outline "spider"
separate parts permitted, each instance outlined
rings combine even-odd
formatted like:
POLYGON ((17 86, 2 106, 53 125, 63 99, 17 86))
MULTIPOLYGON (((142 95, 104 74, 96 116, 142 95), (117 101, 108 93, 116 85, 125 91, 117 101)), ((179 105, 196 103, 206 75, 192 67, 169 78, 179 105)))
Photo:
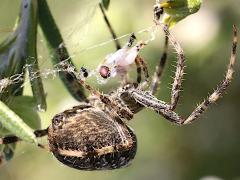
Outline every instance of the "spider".
MULTIPOLYGON (((134 159, 137 149, 137 138, 132 129, 128 126, 126 121, 132 119, 134 114, 146 107, 151 109, 173 123, 180 125, 185 125, 191 123, 199 117, 209 106, 217 101, 224 93, 231 81, 234 70, 233 67, 236 59, 237 37, 237 30, 235 26, 233 28, 233 39, 231 57, 224 80, 220 83, 215 91, 205 100, 198 106, 193 111, 187 118, 183 118, 174 111, 178 102, 183 74, 185 58, 183 51, 178 43, 165 28, 165 33, 167 34, 170 41, 177 49, 179 54, 174 81, 172 88, 171 99, 170 103, 159 100, 154 95, 158 87, 162 69, 163 60, 162 58, 156 69, 151 86, 146 90, 142 89, 142 86, 137 86, 135 83, 127 84, 108 94, 102 94, 87 84, 80 76, 85 76, 73 71, 80 82, 90 93, 89 102, 81 104, 65 111, 54 116, 50 125, 47 129, 34 131, 36 137, 41 137, 47 135, 48 141, 49 149, 58 160, 64 164, 73 168, 84 170, 96 170, 115 169, 126 166, 134 159)), ((15 136, 9 136, 0 139, 0 144, 8 144, 21 140, 15 136)), ((40 147, 45 147, 39 144, 40 147)))
MULTIPOLYGON (((76 169, 85 170, 106 170, 115 169, 127 166, 134 159, 137 149, 137 138, 134 132, 126 122, 132 120, 134 115, 146 107, 151 109, 171 122, 181 126, 191 123, 195 120, 223 95, 230 83, 234 72, 233 67, 236 60, 237 42, 237 29, 233 25, 233 35, 232 48, 230 60, 224 80, 218 86, 212 94, 198 106, 197 106, 187 118, 183 118, 174 111, 178 103, 184 70, 185 64, 185 55, 180 45, 169 32, 167 27, 162 28, 166 35, 164 52, 160 60, 152 79, 152 83, 147 87, 142 85, 137 79, 137 83, 131 83, 123 84, 114 91, 107 94, 103 94, 93 88, 85 82, 87 71, 85 68, 81 69, 81 73, 76 72, 74 68, 69 64, 65 69, 74 74, 83 87, 89 91, 90 95, 87 102, 83 102, 76 106, 66 110, 54 116, 49 127, 42 130, 37 130, 33 133, 38 137, 48 136, 48 147, 38 144, 39 147, 49 150, 59 161, 68 166, 76 169), (177 64, 175 76, 172 86, 171 99, 170 103, 165 102, 158 99, 154 96, 157 90, 167 56, 167 51, 168 41, 174 46, 177 52, 177 64)), ((9 144, 22 140, 15 136, 0 137, 0 144, 9 144)), ((159 25, 158 20, 155 24, 159 25)))

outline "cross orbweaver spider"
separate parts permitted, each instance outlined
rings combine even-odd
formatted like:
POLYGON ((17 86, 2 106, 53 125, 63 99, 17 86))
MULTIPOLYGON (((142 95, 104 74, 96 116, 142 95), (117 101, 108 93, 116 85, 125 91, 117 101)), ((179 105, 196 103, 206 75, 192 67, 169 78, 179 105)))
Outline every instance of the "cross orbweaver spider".
MULTIPOLYGON (((92 170, 115 169, 128 165, 135 156, 137 148, 137 139, 132 129, 127 125, 126 120, 131 120, 134 114, 146 107, 151 109, 173 123, 179 125, 183 125, 191 123, 199 117, 209 106, 217 101, 224 93, 231 81, 234 70, 233 66, 236 60, 237 42, 237 30, 235 26, 233 28, 233 35, 232 50, 230 60, 224 80, 220 83, 215 91, 205 100, 198 106, 193 111, 187 118, 183 118, 174 111, 178 103, 185 63, 185 56, 181 47, 171 34, 169 33, 167 28, 164 29, 166 35, 165 44, 165 50, 153 76, 151 85, 147 89, 139 83, 139 78, 137 83, 131 83, 121 86, 116 90, 108 94, 102 94, 87 84, 83 79, 81 74, 74 72, 79 81, 91 94, 88 101, 65 111, 54 116, 50 125, 47 129, 34 131, 36 137, 48 136, 49 149, 58 160, 64 164, 73 168, 84 170, 92 170), (174 81, 172 86, 171 99, 170 103, 159 100, 154 96, 157 90, 167 56, 167 49, 168 39, 175 48, 178 54, 178 59, 174 81)), ((16 142, 22 140, 15 136, 8 136, 0 139, 0 144, 7 144, 16 142)), ((45 147, 39 144, 40 147, 45 147)))

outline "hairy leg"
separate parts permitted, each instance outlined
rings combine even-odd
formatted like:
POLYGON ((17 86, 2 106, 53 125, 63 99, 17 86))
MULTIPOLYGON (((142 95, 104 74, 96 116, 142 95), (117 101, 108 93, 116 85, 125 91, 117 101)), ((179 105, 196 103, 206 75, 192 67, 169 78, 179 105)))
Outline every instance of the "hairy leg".
POLYGON ((234 66, 236 60, 237 44, 237 30, 235 26, 233 28, 233 37, 232 50, 230 60, 224 80, 220 83, 215 91, 205 100, 198 106, 193 111, 187 118, 183 118, 176 113, 171 109, 172 105, 159 100, 155 97, 149 93, 144 92, 137 90, 132 90, 130 93, 133 98, 139 103, 146 107, 148 107, 152 109, 163 116, 170 121, 180 125, 184 124, 188 124, 192 122, 197 119, 200 115, 206 111, 210 105, 214 103, 221 97, 222 97, 228 86, 229 86, 233 76, 234 71, 233 68, 233 64, 234 66))
MULTIPOLYGON (((176 51, 177 53, 177 66, 175 74, 174 83, 173 81, 171 95, 170 109, 173 110, 176 108, 180 95, 181 88, 182 84, 182 79, 184 74, 185 60, 185 56, 183 50, 180 45, 175 38, 169 31, 168 29, 168 25, 165 25, 160 22, 160 16, 163 14, 164 10, 161 6, 159 2, 160 1, 156 1, 156 5, 154 7, 154 21, 157 26, 161 26, 165 34, 168 38, 170 42, 176 51)), ((155 90, 154 87, 150 89, 150 92, 155 90)))
POLYGON ((182 79, 184 74, 185 62, 185 55, 183 50, 180 45, 177 41, 174 36, 172 36, 168 30, 168 27, 166 26, 164 26, 163 29, 166 35, 167 36, 168 36, 170 42, 173 46, 177 53, 177 65, 174 80, 172 86, 171 96, 170 109, 173 110, 176 108, 180 95, 180 93, 182 85, 182 79))
POLYGON ((128 109, 130 108, 125 107, 120 104, 119 104, 110 98, 108 97, 110 96, 101 93, 97 90, 93 88, 88 84, 85 81, 82 74, 79 74, 79 73, 75 71, 75 69, 70 66, 69 64, 68 71, 71 71, 76 77, 81 85, 90 92, 90 94, 96 97, 97 98, 108 107, 113 111, 115 111, 119 116, 124 118, 128 120, 132 119, 133 117, 133 113, 128 109))
POLYGON ((225 92, 227 88, 230 84, 233 77, 234 70, 233 67, 236 61, 237 51, 237 30, 236 26, 233 26, 233 38, 231 54, 230 61, 228 65, 227 70, 225 77, 225 79, 221 82, 213 93, 196 108, 189 117, 185 120, 184 120, 183 124, 187 124, 190 123, 200 116, 208 107, 209 105, 214 103, 221 97, 222 97, 225 92))

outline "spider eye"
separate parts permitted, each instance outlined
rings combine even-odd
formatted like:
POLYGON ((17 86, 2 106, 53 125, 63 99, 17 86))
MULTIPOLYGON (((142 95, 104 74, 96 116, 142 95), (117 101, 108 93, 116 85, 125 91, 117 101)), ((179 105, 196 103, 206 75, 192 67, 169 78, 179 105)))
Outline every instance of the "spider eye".
POLYGON ((109 67, 105 66, 101 66, 99 70, 100 75, 104 78, 106 79, 106 78, 110 77, 111 73, 109 67))

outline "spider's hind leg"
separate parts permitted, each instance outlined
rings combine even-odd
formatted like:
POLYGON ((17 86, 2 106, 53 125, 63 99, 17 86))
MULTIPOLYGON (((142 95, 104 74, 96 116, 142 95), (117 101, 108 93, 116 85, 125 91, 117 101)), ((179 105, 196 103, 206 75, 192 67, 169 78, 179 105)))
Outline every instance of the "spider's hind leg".
MULTIPOLYGON (((19 137, 12 135, 11 135, 4 137, 0 138, 0 145, 3 144, 9 144, 17 142, 22 141, 19 137)), ((47 129, 39 130, 35 130, 34 133, 37 138, 40 137, 46 136, 48 133, 48 127, 47 129)), ((43 145, 39 144, 38 145, 39 147, 43 147, 43 145)))

